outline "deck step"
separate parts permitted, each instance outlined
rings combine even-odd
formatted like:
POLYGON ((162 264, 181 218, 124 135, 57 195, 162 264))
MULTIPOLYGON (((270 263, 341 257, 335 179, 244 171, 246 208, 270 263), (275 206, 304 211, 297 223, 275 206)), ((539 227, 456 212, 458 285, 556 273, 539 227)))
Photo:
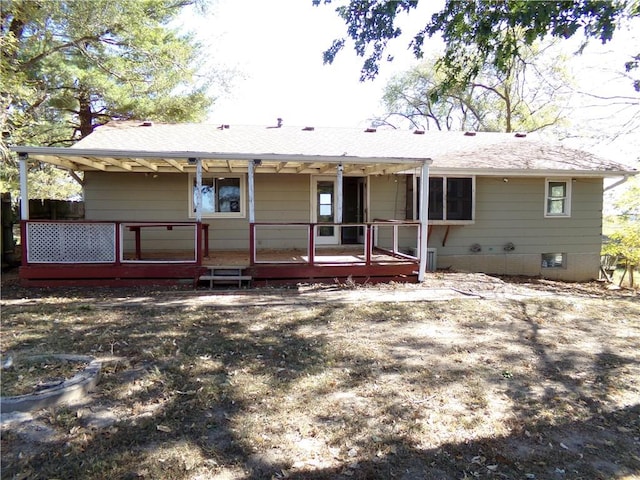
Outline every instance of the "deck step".
POLYGON ((216 266, 214 267, 208 267, 208 273, 199 277, 199 281, 209 281, 210 288, 213 288, 215 283, 223 283, 238 282, 238 287, 242 287, 242 282, 250 282, 253 278, 248 275, 243 275, 243 271, 245 267, 231 266, 216 266))
POLYGON ((201 275, 199 280, 245 280, 247 281, 252 279, 252 277, 251 276, 241 275, 201 275))

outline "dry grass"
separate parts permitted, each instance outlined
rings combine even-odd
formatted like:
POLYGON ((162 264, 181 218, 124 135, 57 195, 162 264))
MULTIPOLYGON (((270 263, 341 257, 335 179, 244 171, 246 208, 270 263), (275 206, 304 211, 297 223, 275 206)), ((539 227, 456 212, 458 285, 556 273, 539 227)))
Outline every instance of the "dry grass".
POLYGON ((31 424, 40 427, 38 436, 25 424, 7 424, 2 431, 2 478, 170 479, 373 478, 433 479, 494 478, 632 479, 640 477, 640 305, 637 296, 581 295, 574 289, 569 294, 521 299, 462 299, 443 302, 341 303, 253 305, 249 294, 241 304, 194 302, 183 292, 146 292, 143 298, 124 297, 122 292, 52 292, 33 300, 4 300, 1 351, 72 353, 109 357, 99 387, 89 403, 36 412, 31 424))

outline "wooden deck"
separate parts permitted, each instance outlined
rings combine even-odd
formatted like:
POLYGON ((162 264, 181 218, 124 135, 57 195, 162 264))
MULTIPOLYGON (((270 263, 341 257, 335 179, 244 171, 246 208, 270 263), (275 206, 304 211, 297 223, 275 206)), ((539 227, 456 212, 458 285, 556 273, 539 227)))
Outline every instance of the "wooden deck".
MULTIPOLYGON (((36 286, 69 285, 136 285, 148 283, 191 283, 197 286, 201 280, 208 280, 211 284, 223 280, 260 284, 336 281, 370 282, 394 280, 399 281, 417 281, 418 260, 402 252, 411 248, 412 242, 400 241, 399 228, 416 229, 415 222, 389 221, 380 220, 360 225, 365 233, 365 244, 338 246, 317 245, 314 224, 300 223, 253 223, 250 228, 249 247, 244 250, 216 250, 209 245, 208 225, 197 222, 45 221, 22 220, 21 224, 23 260, 19 275, 23 284, 36 286), (301 242, 292 242, 298 249, 265 249, 260 247, 260 228, 287 228, 291 227, 306 229, 308 236, 307 247, 297 247, 301 242), (194 247, 183 251, 160 250, 161 246, 190 244, 194 247), (377 244, 379 231, 383 231, 381 244, 377 244)), ((286 239, 271 244, 287 244, 286 239)))
POLYGON ((125 252, 124 263, 117 265, 35 265, 22 266, 20 276, 24 285, 35 286, 69 285, 73 284, 94 285, 113 285, 117 286, 147 284, 177 283, 214 286, 210 278, 218 270, 234 270, 234 275, 242 276, 242 282, 231 279, 219 283, 230 285, 278 285, 302 282, 351 281, 357 283, 368 282, 372 283, 389 281, 416 282, 417 261, 395 257, 381 252, 373 253, 368 265, 362 245, 349 246, 316 248, 313 265, 309 263, 307 252, 295 250, 258 250, 255 265, 250 265, 250 257, 248 251, 210 251, 208 256, 204 257, 201 266, 178 263, 191 260, 191 253, 184 251, 144 251, 140 259, 135 259, 135 252, 125 252))

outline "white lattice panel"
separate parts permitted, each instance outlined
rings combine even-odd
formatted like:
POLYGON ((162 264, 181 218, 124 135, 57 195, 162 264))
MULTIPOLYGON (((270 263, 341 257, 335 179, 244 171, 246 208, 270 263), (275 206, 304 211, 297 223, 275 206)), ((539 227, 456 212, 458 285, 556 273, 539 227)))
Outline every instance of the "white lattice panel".
POLYGON ((103 223, 27 223, 27 258, 29 263, 112 263, 116 261, 115 240, 115 224, 103 223))

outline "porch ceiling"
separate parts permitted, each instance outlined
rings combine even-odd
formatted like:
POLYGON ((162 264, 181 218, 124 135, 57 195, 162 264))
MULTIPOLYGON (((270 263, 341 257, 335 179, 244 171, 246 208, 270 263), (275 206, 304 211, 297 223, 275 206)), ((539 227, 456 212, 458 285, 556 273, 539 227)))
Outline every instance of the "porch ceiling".
POLYGON ((201 158, 204 173, 247 173, 249 162, 254 162, 254 173, 309 174, 331 174, 341 163, 344 175, 379 175, 395 173, 419 168, 424 163, 431 163, 431 159, 405 158, 366 158, 346 156, 294 155, 270 154, 236 154, 209 152, 182 152, 138 151, 47 147, 11 147, 20 155, 72 171, 87 171, 157 173, 187 173, 196 171, 196 164, 188 159, 201 158))

